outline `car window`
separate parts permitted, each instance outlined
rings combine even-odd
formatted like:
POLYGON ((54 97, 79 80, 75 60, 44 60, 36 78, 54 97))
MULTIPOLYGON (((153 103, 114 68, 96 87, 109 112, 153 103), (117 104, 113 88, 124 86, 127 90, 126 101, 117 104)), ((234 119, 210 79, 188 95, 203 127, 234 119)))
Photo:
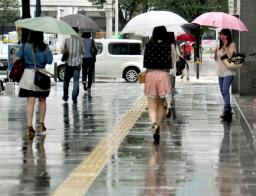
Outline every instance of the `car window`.
POLYGON ((95 45, 96 43, 97 51, 97 55, 102 53, 103 49, 103 44, 102 43, 96 42, 95 45))
POLYGON ((139 43, 110 43, 108 47, 108 50, 110 54, 115 55, 141 55, 141 44, 139 43))

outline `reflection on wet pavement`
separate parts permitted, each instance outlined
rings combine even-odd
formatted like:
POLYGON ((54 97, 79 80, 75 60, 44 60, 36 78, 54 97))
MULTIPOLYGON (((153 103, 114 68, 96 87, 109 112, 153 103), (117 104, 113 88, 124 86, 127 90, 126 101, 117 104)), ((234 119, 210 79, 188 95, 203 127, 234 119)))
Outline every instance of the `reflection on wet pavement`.
MULTIPOLYGON (((115 196, 148 195, 181 196, 185 195, 192 196, 206 195, 221 196, 255 195, 256 189, 256 147, 252 135, 236 107, 234 107, 234 117, 231 123, 221 122, 219 115, 222 109, 222 101, 216 81, 203 78, 198 81, 187 82, 177 80, 178 93, 176 97, 171 119, 166 119, 161 134, 160 146, 156 147, 152 145, 151 125, 148 118, 147 110, 143 112, 113 155, 86 194, 90 196, 108 195, 115 196)), ((26 101, 15 97, 0 97, 0 107, 1 111, 0 120, 0 145, 1 151, 0 168, 0 190, 2 195, 51 195, 62 182, 67 179, 77 166, 88 157, 102 139, 108 136, 114 128, 125 117, 133 116, 127 112, 139 101, 144 90, 138 84, 114 83, 96 83, 91 95, 81 93, 77 107, 70 102, 66 103, 61 102, 62 88, 61 83, 54 87, 48 100, 48 108, 46 117, 47 133, 46 137, 36 136, 33 141, 28 141, 24 135, 25 121, 25 109, 26 101)), ((86 168, 92 172, 96 168, 86 168)), ((109 143, 111 149, 114 143, 109 143)), ((109 153, 108 148, 104 155, 109 153)))
POLYGON ((255 195, 256 183, 255 144, 248 129, 236 108, 234 108, 234 115, 232 123, 222 122, 219 117, 222 110, 222 101, 218 89, 217 83, 201 83, 197 82, 187 84, 183 83, 179 83, 179 94, 176 95, 176 101, 171 120, 165 120, 164 127, 161 133, 161 139, 160 146, 156 149, 152 144, 152 136, 150 132, 150 126, 147 111, 145 111, 124 140, 115 154, 106 166, 86 195, 150 195, 148 196, 164 195, 168 196, 173 195, 181 196, 186 195, 192 196, 205 195, 218 195, 225 196, 248 195, 255 195))
MULTIPOLYGON (((1 154, 0 165, 1 169, 0 174, 0 185, 1 195, 50 195, 63 182, 82 160, 87 156, 114 125, 128 112, 141 96, 143 91, 141 86, 137 84, 120 83, 111 81, 113 82, 96 83, 90 96, 81 91, 77 106, 73 105, 71 100, 67 103, 63 103, 61 99, 62 95, 62 83, 59 83, 52 89, 51 94, 47 101, 47 106, 46 121, 47 133, 45 138, 41 138, 37 134, 33 141, 27 141, 25 135, 26 119, 25 112, 26 100, 18 97, 12 97, 0 96, 0 108, 1 112, 0 119, 1 124, 0 129, 0 142, 1 154)), ((38 112, 35 111, 36 117, 38 112)), ((36 129, 36 121, 34 125, 36 129)))

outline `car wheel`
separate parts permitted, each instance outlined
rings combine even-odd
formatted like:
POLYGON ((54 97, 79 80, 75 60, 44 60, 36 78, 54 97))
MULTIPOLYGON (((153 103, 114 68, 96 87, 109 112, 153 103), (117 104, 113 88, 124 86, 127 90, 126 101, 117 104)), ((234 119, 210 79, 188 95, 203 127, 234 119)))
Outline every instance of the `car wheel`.
POLYGON ((59 81, 63 81, 64 79, 64 63, 63 65, 59 65, 57 69, 57 76, 59 81))
POLYGON ((124 78, 126 81, 127 82, 133 83, 137 81, 137 76, 140 72, 138 68, 133 67, 129 67, 125 69, 124 72, 124 78))

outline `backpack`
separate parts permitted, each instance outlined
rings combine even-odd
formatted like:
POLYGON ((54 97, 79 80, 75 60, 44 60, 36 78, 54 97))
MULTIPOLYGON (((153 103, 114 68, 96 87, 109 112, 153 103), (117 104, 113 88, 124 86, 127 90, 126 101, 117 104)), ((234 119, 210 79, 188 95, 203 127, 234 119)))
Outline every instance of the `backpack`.
POLYGON ((180 56, 179 55, 179 59, 176 64, 176 68, 177 72, 176 71, 176 76, 178 76, 182 74, 182 70, 185 69, 186 65, 188 66, 185 58, 180 56))
POLYGON ((146 45, 144 55, 144 66, 145 68, 154 69, 171 69, 172 67, 171 48, 171 44, 167 42, 162 42, 158 43, 154 41, 149 41, 146 45))
POLYGON ((93 38, 92 41, 91 53, 93 57, 96 57, 98 50, 95 42, 93 38))

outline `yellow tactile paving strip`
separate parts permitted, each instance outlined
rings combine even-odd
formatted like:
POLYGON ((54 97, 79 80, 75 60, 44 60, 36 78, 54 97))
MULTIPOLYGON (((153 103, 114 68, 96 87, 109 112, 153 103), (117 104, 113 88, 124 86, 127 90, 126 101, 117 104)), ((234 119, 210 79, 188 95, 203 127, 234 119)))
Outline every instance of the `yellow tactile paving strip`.
POLYGON ((109 134, 104 137, 89 155, 86 159, 79 164, 70 175, 57 189, 53 194, 55 196, 77 196, 83 195, 88 191, 90 187, 93 183, 96 178, 100 173, 111 157, 116 151, 122 141, 126 136, 135 123, 141 115, 141 113, 145 110, 147 103, 146 98, 142 97, 132 108, 120 121, 113 129, 109 134))

